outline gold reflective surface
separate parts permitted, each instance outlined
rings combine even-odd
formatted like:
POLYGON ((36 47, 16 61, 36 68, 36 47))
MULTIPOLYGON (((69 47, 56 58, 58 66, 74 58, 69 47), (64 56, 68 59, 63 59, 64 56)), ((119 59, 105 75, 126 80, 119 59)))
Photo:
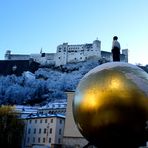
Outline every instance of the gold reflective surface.
POLYGON ((114 63, 108 63, 108 64, 104 64, 100 67, 99 65, 95 70, 95 72, 89 72, 80 82, 77 88, 73 104, 73 112, 75 121, 79 129, 83 136, 95 145, 103 147, 108 147, 109 145, 104 143, 110 143, 111 146, 117 147, 118 143, 124 142, 123 146, 124 148, 124 144, 133 145, 139 145, 145 142, 146 135, 144 134, 148 131, 145 130, 146 122, 148 119, 148 74, 143 71, 135 66, 129 64, 115 63, 116 65, 113 67, 109 67, 109 64, 114 64, 114 63), (127 139, 133 135, 134 141, 127 139))

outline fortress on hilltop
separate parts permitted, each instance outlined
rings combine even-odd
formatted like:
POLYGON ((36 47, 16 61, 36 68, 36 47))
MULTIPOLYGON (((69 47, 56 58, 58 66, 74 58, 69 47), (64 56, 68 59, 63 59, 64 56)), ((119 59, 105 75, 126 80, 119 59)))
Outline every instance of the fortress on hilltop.
MULTIPOLYGON (((57 46, 57 50, 56 53, 43 53, 41 49, 41 52, 38 54, 29 54, 25 55, 21 54, 11 54, 11 50, 7 50, 5 56, 5 60, 27 60, 32 59, 42 65, 52 65, 59 66, 64 65, 68 63, 77 63, 82 61, 86 61, 90 59, 94 59, 98 60, 102 59, 108 61, 113 61, 112 58, 112 53, 110 52, 105 51, 101 51, 101 41, 97 40, 95 40, 91 43, 81 44, 69 45, 68 43, 64 43, 60 45, 57 46)), ((121 61, 124 62, 128 62, 128 49, 122 49, 120 56, 121 61)))

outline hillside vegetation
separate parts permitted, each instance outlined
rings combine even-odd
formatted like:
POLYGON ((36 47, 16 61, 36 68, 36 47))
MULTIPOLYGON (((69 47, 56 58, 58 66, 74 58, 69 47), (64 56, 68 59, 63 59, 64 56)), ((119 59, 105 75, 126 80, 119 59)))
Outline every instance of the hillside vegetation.
POLYGON ((24 105, 44 104, 51 101, 60 100, 65 100, 66 96, 65 91, 70 90, 75 90, 81 78, 90 70, 95 67, 99 65, 98 61, 91 61, 90 59, 90 61, 78 63, 76 64, 68 64, 64 66, 59 67, 45 68, 41 68, 36 71, 34 75, 23 73, 22 76, 16 77, 18 76, 12 75, 5 76, 0 76, 0 105, 3 104, 26 104, 24 105))
MULTIPOLYGON (((13 104, 17 104, 32 105, 39 104, 41 105, 51 101, 55 101, 66 100, 66 96, 65 91, 70 90, 75 90, 81 78, 89 71, 100 64, 100 62, 90 60, 86 62, 82 62, 75 64, 68 64, 64 66, 58 67, 44 68, 40 68, 33 74, 28 72, 24 72, 22 75, 18 77, 14 75, 2 76, 0 76, 0 105, 3 104, 11 105, 13 104)), ((146 66, 142 66, 138 65, 147 72, 148 72, 148 67, 146 66)))

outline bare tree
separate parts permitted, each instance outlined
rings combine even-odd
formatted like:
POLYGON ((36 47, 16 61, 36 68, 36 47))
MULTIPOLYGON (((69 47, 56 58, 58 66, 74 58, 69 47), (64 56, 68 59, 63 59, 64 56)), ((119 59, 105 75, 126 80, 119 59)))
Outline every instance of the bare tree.
POLYGON ((18 118, 16 113, 13 107, 9 106, 1 106, 0 109, 0 147, 5 147, 10 148, 14 147, 17 148, 21 148, 22 142, 23 133, 24 129, 24 122, 20 119, 18 118))

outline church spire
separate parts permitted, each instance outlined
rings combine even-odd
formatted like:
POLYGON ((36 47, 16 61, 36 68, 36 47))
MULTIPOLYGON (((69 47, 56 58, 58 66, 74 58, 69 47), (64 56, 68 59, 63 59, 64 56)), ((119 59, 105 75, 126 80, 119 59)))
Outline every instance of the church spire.
POLYGON ((42 54, 42 47, 40 50, 40 54, 42 54))

